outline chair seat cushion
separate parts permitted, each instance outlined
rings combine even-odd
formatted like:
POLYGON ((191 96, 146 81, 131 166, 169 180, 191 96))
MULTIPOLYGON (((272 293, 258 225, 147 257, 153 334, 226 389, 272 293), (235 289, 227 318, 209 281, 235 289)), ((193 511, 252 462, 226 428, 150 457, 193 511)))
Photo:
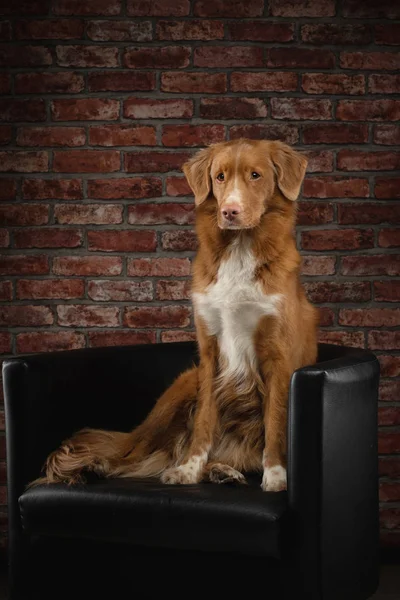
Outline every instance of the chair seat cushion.
POLYGON ((287 513, 287 492, 272 493, 262 492, 258 478, 248 485, 234 486, 207 483, 181 486, 163 485, 154 479, 128 479, 98 480, 74 486, 60 484, 42 485, 27 490, 19 499, 23 529, 30 534, 35 534, 93 539, 162 548, 235 552, 280 558, 284 525, 287 513))

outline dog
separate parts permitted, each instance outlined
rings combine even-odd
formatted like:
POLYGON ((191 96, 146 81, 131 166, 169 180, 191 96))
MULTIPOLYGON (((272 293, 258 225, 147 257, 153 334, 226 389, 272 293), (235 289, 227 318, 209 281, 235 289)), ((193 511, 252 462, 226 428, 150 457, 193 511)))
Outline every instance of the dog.
POLYGON ((41 483, 65 482, 70 484, 82 481, 85 472, 92 471, 102 477, 158 477, 164 484, 195 484, 201 481, 246 483, 246 472, 262 472, 262 491, 277 492, 286 489, 287 404, 291 374, 297 369, 316 361, 318 312, 307 300, 299 278, 301 259, 295 244, 296 203, 307 166, 306 158, 285 144, 275 141, 241 139, 215 144, 201 150, 182 166, 195 198, 198 251, 193 264, 192 296, 199 353, 199 364, 181 374, 160 398, 146 419, 130 433, 86 429, 77 433, 48 457, 41 483))

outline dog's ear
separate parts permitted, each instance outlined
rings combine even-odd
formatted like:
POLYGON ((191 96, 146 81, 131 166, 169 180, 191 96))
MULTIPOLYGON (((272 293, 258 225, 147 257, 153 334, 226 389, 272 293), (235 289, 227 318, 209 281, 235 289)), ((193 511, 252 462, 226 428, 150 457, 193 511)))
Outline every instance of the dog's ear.
POLYGON ((304 178, 308 161, 305 157, 282 142, 274 141, 270 145, 271 159, 275 167, 277 175, 277 184, 280 190, 287 199, 294 201, 298 198, 302 182, 304 178))
POLYGON ((209 147, 198 152, 184 164, 182 168, 190 187, 194 193, 196 206, 202 204, 208 197, 211 191, 211 179, 210 175, 212 155, 212 148, 209 147))

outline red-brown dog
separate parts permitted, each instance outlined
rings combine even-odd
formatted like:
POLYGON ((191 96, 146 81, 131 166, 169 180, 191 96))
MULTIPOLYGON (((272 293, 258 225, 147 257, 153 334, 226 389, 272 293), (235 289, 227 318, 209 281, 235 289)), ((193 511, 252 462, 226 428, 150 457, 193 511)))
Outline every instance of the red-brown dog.
POLYGON ((306 159, 283 143, 243 139, 214 145, 198 153, 182 167, 195 197, 197 234, 200 247, 194 262, 192 292, 200 357, 199 365, 183 373, 163 395, 145 421, 129 434, 88 429, 77 433, 47 459, 44 482, 75 482, 80 480, 83 472, 92 470, 104 477, 132 477, 157 476, 167 484, 193 484, 205 479, 220 483, 227 481, 245 482, 244 471, 263 471, 262 490, 278 491, 286 488, 286 441, 288 388, 291 375, 295 369, 314 362, 316 358, 317 313, 306 298, 299 280, 300 257, 295 247, 294 230, 297 199, 306 168, 306 159))

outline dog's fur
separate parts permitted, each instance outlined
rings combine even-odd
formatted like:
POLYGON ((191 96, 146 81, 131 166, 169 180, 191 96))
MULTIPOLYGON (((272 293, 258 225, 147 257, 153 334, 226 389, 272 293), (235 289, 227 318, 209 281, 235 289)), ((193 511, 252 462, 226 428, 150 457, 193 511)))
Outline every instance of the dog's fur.
POLYGON ((85 471, 93 471, 104 477, 136 477, 155 476, 170 484, 189 484, 208 479, 214 482, 234 481, 245 484, 245 471, 263 471, 262 490, 278 491, 286 488, 286 440, 288 387, 291 375, 295 369, 316 361, 317 313, 307 300, 299 280, 300 257, 295 247, 294 232, 297 199, 306 168, 306 159, 283 143, 242 139, 212 146, 199 152, 183 166, 183 170, 195 195, 197 232, 199 247, 193 266, 192 293, 200 358, 199 366, 184 372, 161 397, 145 421, 130 433, 109 432, 89 429, 79 432, 48 457, 42 482, 78 482, 85 471))

